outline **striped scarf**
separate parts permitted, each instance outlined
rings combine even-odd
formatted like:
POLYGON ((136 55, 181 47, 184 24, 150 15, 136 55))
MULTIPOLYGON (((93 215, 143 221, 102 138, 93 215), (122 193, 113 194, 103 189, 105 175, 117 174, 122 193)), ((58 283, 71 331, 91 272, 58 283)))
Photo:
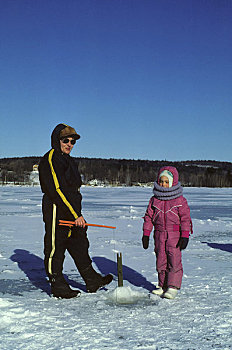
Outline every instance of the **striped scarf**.
POLYGON ((154 183, 153 194, 154 192, 154 197, 160 200, 169 200, 177 198, 183 195, 183 189, 180 182, 178 182, 178 184, 169 188, 165 188, 161 186, 155 181, 154 183))

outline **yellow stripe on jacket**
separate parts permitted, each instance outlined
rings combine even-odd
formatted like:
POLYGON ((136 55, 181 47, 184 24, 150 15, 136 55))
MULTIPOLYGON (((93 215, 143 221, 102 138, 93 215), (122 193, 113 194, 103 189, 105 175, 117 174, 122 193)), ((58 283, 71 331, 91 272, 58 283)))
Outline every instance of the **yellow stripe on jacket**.
POLYGON ((78 217, 78 215, 77 214, 70 203, 68 201, 63 193, 60 188, 56 173, 55 172, 52 162, 53 152, 54 154, 54 149, 52 149, 49 154, 49 155, 48 159, 51 170, 52 175, 54 182, 57 193, 58 193, 62 200, 68 208, 76 220, 78 217))
POLYGON ((52 227, 52 244, 51 251, 48 262, 48 271, 51 276, 53 272, 52 269, 52 259, 54 255, 55 251, 55 241, 56 225, 56 206, 57 205, 53 204, 53 210, 52 227))

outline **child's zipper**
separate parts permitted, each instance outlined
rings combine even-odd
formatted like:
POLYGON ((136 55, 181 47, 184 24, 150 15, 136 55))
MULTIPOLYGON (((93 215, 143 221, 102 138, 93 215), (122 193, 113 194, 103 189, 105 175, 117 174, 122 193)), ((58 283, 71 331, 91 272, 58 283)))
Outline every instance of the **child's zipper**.
POLYGON ((166 201, 164 201, 164 229, 166 232, 166 201))

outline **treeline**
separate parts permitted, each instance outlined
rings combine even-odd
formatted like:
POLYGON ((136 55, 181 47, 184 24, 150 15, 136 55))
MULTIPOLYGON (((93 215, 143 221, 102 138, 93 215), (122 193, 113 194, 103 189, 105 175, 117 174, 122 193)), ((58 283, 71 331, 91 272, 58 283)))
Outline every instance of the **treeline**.
MULTIPOLYGON (((84 183, 115 185, 123 185, 130 186, 144 184, 152 184, 156 178, 160 167, 168 164, 174 166, 178 169, 180 176, 180 180, 183 186, 202 187, 232 187, 232 163, 206 160, 190 161, 175 161, 177 162, 163 161, 135 160, 117 159, 82 158, 75 158, 84 183)), ((4 158, 0 159, 0 182, 3 184, 10 182, 17 183, 28 183, 30 175, 35 164, 39 164, 40 157, 23 157, 21 158, 4 158)))
POLYGON ((207 161, 187 161, 181 162, 159 161, 137 160, 113 159, 97 159, 79 158, 78 161, 80 173, 84 175, 85 183, 93 179, 98 179, 105 183, 109 182, 113 184, 124 184, 128 186, 140 184, 152 184, 157 177, 158 173, 160 167, 168 164, 174 166, 178 169, 180 176, 180 180, 183 186, 204 187, 232 187, 232 163, 227 162, 207 161))

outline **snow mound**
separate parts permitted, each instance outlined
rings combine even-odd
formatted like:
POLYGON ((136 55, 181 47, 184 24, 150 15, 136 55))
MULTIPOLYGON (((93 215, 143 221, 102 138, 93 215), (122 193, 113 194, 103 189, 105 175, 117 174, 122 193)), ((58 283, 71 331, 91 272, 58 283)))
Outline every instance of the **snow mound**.
POLYGON ((116 288, 112 291, 107 294, 107 300, 113 303, 118 304, 133 304, 139 301, 139 300, 146 299, 148 298, 148 294, 136 291, 133 291, 129 286, 127 287, 118 287, 116 288))

